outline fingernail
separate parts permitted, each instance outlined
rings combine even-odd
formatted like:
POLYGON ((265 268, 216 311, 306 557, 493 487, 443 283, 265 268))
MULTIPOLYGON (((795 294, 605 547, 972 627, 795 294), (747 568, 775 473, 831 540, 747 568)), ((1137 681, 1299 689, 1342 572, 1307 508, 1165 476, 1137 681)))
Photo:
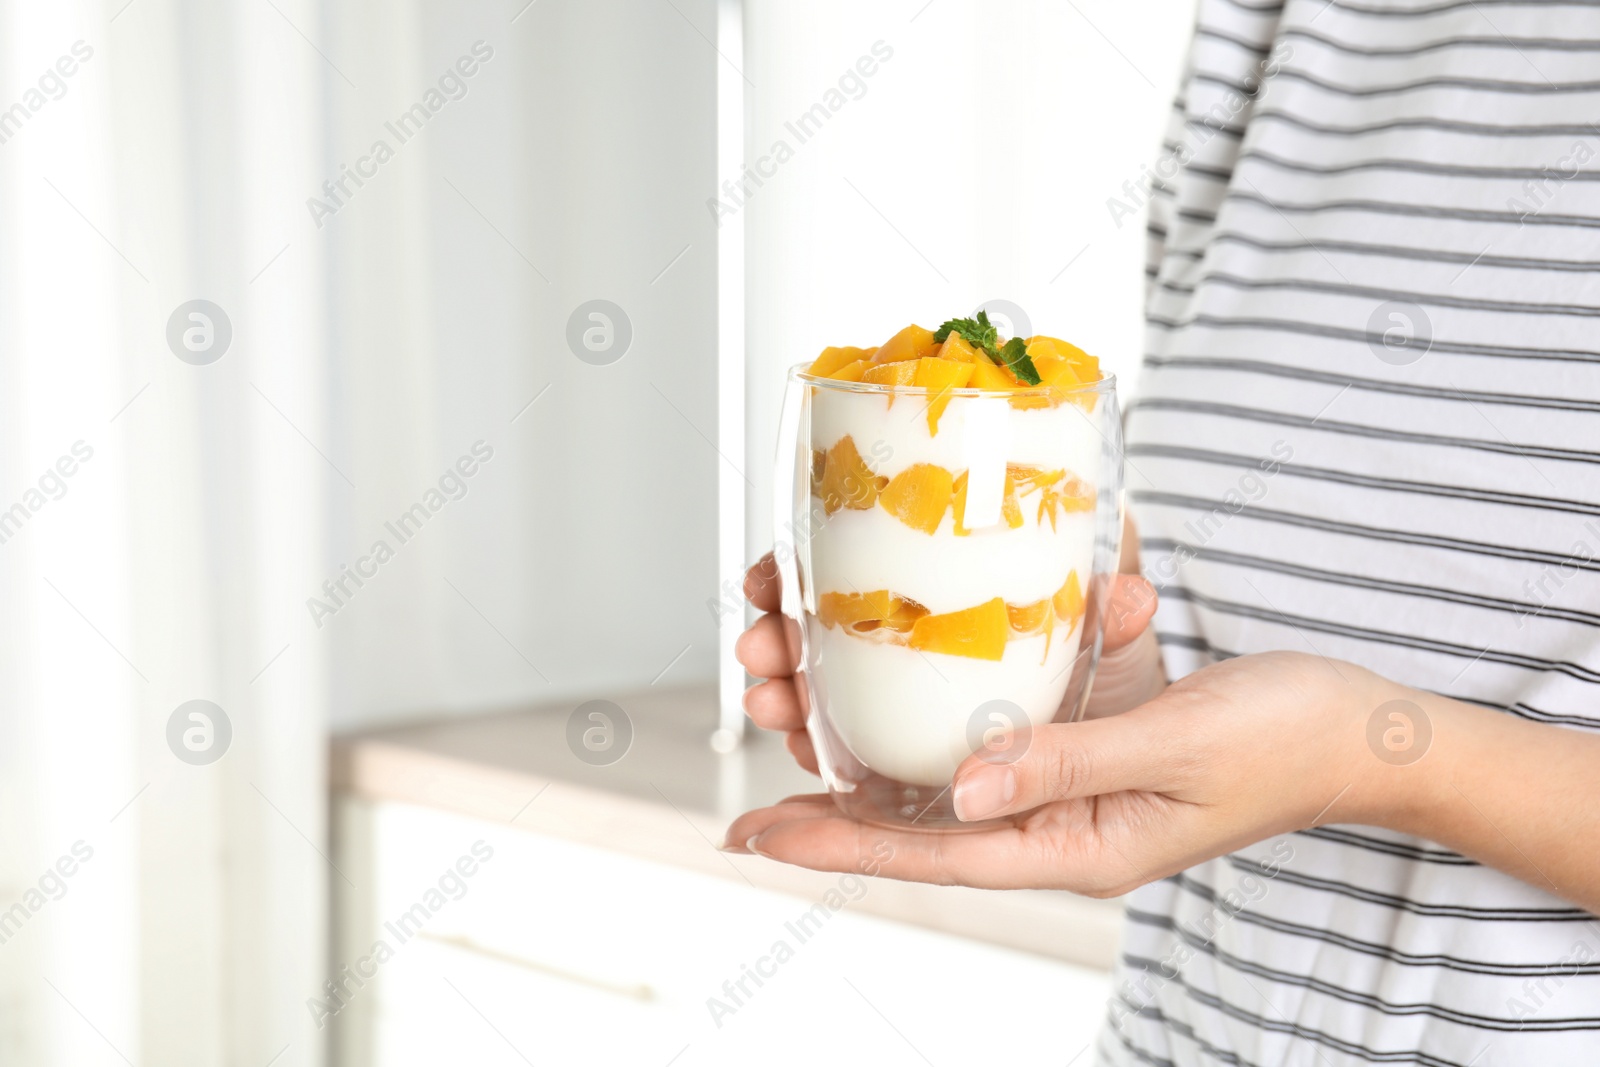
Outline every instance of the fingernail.
POLYGON ((726 840, 719 846, 719 851, 732 854, 750 854, 748 849, 745 846, 726 840))
POLYGON ((963 821, 974 821, 986 818, 1000 811, 1013 801, 1017 793, 1017 785, 1014 772, 1010 766, 981 766, 967 773, 955 785, 953 791, 953 804, 957 817, 963 821))
POLYGON ((772 858, 769 853, 761 850, 759 843, 762 835, 757 834, 746 840, 744 847, 746 851, 768 858, 772 858))

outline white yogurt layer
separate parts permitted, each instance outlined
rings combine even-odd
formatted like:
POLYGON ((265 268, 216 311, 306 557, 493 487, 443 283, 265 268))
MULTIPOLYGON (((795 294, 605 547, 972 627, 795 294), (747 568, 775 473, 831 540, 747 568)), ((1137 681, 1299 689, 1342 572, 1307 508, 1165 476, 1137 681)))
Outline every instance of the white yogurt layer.
POLYGON ((843 740, 869 769, 903 782, 941 787, 968 753, 967 724, 980 705, 999 698, 1013 702, 1036 724, 1050 721, 1062 701, 1083 626, 1057 625, 1046 660, 1043 634, 1009 641, 1001 662, 923 652, 822 627, 814 616, 820 594, 888 591, 913 599, 936 615, 966 609, 998 597, 1015 606, 1052 597, 1074 569, 1086 590, 1094 561, 1093 512, 1039 513, 1040 491, 1019 495, 1023 524, 1014 530, 1003 521, 1001 502, 1007 463, 1065 471, 1092 485, 1105 445, 1087 413, 1073 405, 1015 410, 1004 397, 952 397, 934 437, 929 435, 924 397, 900 396, 890 410, 885 395, 818 388, 812 396, 810 448, 825 451, 848 434, 874 473, 891 478, 915 463, 931 463, 968 476, 966 523, 972 534, 957 538, 950 511, 932 535, 913 529, 879 506, 864 510, 842 509, 818 524, 800 554, 813 684, 843 740))
POLYGON ((903 783, 939 787, 949 784, 958 764, 972 752, 968 734, 976 711, 990 701, 1001 699, 1016 704, 1035 726, 1051 722, 1060 706, 1083 629, 1081 623, 1068 635, 1065 623, 1057 626, 1045 659, 1045 637, 1037 635, 1008 642, 1002 661, 991 661, 932 653, 863 639, 838 628, 828 629, 811 619, 809 670, 820 699, 843 742, 869 769, 903 783))

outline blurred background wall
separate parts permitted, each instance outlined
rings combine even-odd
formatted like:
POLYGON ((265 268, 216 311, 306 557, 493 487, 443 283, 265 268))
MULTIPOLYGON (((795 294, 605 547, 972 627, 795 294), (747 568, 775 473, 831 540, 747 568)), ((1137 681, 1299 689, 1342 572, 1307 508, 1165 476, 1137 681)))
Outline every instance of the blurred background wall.
POLYGON ((717 484, 731 466, 748 489, 746 560, 769 542, 767 480, 782 369, 830 343, 873 344, 913 318, 928 324, 992 298, 1016 302, 1040 329, 1077 338, 1126 376, 1136 360, 1143 227, 1106 207, 1157 149, 1190 6, 1008 0, 748 1, 739 58, 720 53, 714 0, 61 0, 0 0, 0 514, 21 507, 0 541, 0 905, 39 900, 0 934, 0 1063, 318 1063, 323 1051, 303 1002, 325 975, 326 848, 324 758, 329 731, 714 678, 719 631, 707 606, 732 568, 717 561, 717 484), (746 230, 745 439, 718 441, 717 246, 727 195, 717 163, 716 87, 731 76, 744 85, 746 162, 755 168, 782 138, 794 151, 735 212, 746 230), (821 103, 830 113, 803 142, 785 127, 821 103), (598 300, 611 347, 583 346, 598 300), (875 72, 840 87, 864 56, 875 72))

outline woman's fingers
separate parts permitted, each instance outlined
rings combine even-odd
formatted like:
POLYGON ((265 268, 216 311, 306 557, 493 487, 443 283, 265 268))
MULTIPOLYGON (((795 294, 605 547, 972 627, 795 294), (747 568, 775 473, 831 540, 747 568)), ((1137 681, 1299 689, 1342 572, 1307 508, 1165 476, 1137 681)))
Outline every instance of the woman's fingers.
POLYGON ((786 735, 786 748, 801 767, 813 774, 821 775, 813 743, 805 730, 795 730, 786 735))
POLYGON ((1010 762, 990 762, 994 756, 981 752, 967 758, 955 773, 952 798, 957 815, 964 821, 982 820, 1027 811, 1047 803, 1132 790, 1158 791, 1170 787, 1168 747, 1157 725, 1164 717, 1133 712, 1108 718, 1039 727, 1030 732, 1023 755, 1010 762))
POLYGON ((780 608, 781 588, 778 571, 773 553, 769 552, 764 555, 747 571, 744 582, 744 594, 753 606, 763 612, 775 612, 780 608))
POLYGON ((785 678, 793 675, 797 665, 790 643, 785 636, 782 615, 767 614, 760 617, 738 639, 735 646, 735 658, 755 677, 770 679, 785 678))
POLYGON ((792 680, 785 678, 776 678, 756 684, 745 691, 743 702, 744 709, 753 721, 763 729, 786 732, 804 729, 804 716, 792 680))
POLYGON ((1158 595, 1151 583, 1136 574, 1118 574, 1111 581, 1101 656, 1085 716, 1095 718, 1121 713, 1152 699, 1163 690, 1166 684, 1159 648, 1150 624, 1158 602, 1158 595))
POLYGON ((1153 630, 1147 628, 1130 643, 1102 655, 1094 680, 1085 714, 1085 718, 1094 719, 1122 713, 1157 698, 1167 685, 1158 641, 1153 630))
POLYGON ((1131 512, 1125 512, 1123 518, 1121 548, 1118 570, 1125 574, 1141 574, 1139 537, 1131 512))
POLYGON ((1111 579, 1102 652, 1110 653, 1129 645, 1145 630, 1154 614, 1158 601, 1157 592, 1151 583, 1138 574, 1117 574, 1111 579))
POLYGON ((999 888, 1072 884, 1073 874, 1063 865, 1061 844, 1014 825, 979 832, 947 833, 896 830, 865 824, 842 815, 830 800, 825 799, 800 806, 782 805, 749 813, 734 824, 729 837, 742 837, 746 849, 768 858, 823 871, 851 873, 938 884, 999 888))
POLYGON ((743 813, 729 826, 723 848, 729 851, 745 851, 744 844, 779 822, 837 816, 840 811, 827 793, 792 795, 775 805, 743 813))

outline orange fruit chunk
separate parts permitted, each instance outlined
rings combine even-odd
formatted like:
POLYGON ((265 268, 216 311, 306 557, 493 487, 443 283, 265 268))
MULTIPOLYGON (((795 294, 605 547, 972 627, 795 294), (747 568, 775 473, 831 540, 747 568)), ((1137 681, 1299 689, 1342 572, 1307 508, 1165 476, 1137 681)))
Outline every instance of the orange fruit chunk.
POLYGON ((881 364, 934 356, 939 348, 939 343, 935 341, 933 332, 913 323, 897 333, 880 347, 872 357, 875 363, 881 364))
POLYGON ((1046 598, 1026 605, 1008 605, 1007 610, 1012 630, 1018 633, 1028 635, 1041 632, 1045 637, 1045 645, 1041 663, 1047 662, 1057 618, 1053 608, 1053 597, 1046 598))
POLYGON ((981 358, 987 362, 988 358, 986 354, 980 358, 977 352, 959 333, 952 331, 940 347, 937 354, 938 358, 966 363, 972 363, 981 358))
POLYGON ((1047 619, 1051 614, 1052 602, 1050 597, 1025 605, 1008 605, 1007 610, 1011 629, 1021 633, 1032 633, 1043 628, 1047 619))
POLYGON ((875 363, 866 368, 863 375, 863 381, 875 384, 893 386, 910 386, 914 383, 916 368, 916 361, 903 361, 894 363, 883 364, 875 363))
MULTIPOLYGON (((998 391, 1015 389, 1019 385, 1018 381, 1008 370, 993 362, 986 354, 978 355, 973 364, 973 373, 969 385, 973 388, 998 391)), ((957 335, 951 334, 952 339, 957 335)))
POLYGON ((1047 471, 1041 468, 1018 464, 1008 464, 1008 472, 1020 488, 1023 495, 1050 487, 1063 478, 1066 472, 1062 469, 1047 471))
POLYGON ((1102 377, 1097 358, 1088 354, 1077 346, 1063 340, 1042 335, 1036 335, 1027 341, 1027 353, 1035 359, 1036 367, 1038 356, 1048 355, 1065 359, 1072 368, 1080 382, 1087 383, 1097 381, 1102 377))
POLYGON ((1045 335, 1036 335, 1026 339, 1026 353, 1036 361, 1040 358, 1046 356, 1057 356, 1065 354, 1058 347, 1062 342, 1045 335))
MULTIPOLYGON (((914 381, 916 370, 915 360, 889 363, 875 363, 865 369, 862 380, 867 383, 890 386, 911 386, 914 381)), ((891 409, 895 400, 895 394, 891 392, 888 396, 888 405, 891 409)))
POLYGON ((912 649, 996 661, 1003 659, 1010 623, 1004 600, 998 596, 982 605, 954 612, 925 616, 916 620, 911 630, 908 642, 912 649))
POLYGON ((952 500, 953 478, 949 471, 936 465, 921 463, 912 465, 894 476, 879 496, 879 503, 891 514, 910 527, 930 535, 937 530, 952 500))
POLYGON ((1034 365, 1040 376, 1042 385, 1070 389, 1074 389, 1085 383, 1081 380, 1076 372, 1076 366, 1066 358, 1061 356, 1044 356, 1034 360, 1034 365))
POLYGON ((967 490, 968 472, 964 471, 953 480, 952 514, 953 518, 953 535, 960 537, 969 536, 972 531, 964 526, 965 510, 967 498, 967 490))
POLYGON ((1096 499, 1093 488, 1063 469, 1047 471, 1039 468, 1013 464, 1008 466, 1008 472, 1015 478, 1023 496, 1039 491, 1041 495, 1035 520, 1041 524, 1048 513, 1053 531, 1060 513, 1086 512, 1094 510, 1096 499))
POLYGON ((1073 570, 1069 574, 1065 582, 1052 598, 1056 615, 1064 621, 1073 624, 1082 617, 1085 611, 1085 601, 1081 588, 1077 572, 1073 570))
POLYGON ((914 627, 915 621, 929 614, 926 608, 914 601, 903 598, 899 607, 882 621, 882 625, 886 628, 902 634, 908 633, 914 627))
POLYGON ((1015 481, 1008 469, 1004 484, 1004 495, 1002 507, 1002 514, 1009 527, 1013 529, 1020 528, 1023 524, 1023 518, 1016 490, 1015 481))
POLYGON ((887 478, 874 475, 861 457, 851 437, 846 435, 827 451, 819 487, 826 514, 830 516, 842 508, 861 510, 869 509, 876 504, 879 494, 888 482, 887 478))
POLYGON ((914 626, 915 620, 927 614, 926 608, 908 598, 898 596, 886 590, 863 593, 826 593, 821 596, 818 607, 818 618, 828 628, 841 624, 858 632, 867 632, 882 627, 901 633, 907 632, 914 626))
POLYGON ((864 593, 825 593, 819 598, 817 618, 827 627, 838 625, 853 625, 860 622, 881 620, 893 612, 893 601, 898 599, 886 590, 864 593))
POLYGON ((1040 386, 1027 388, 1047 388, 1047 392, 1040 395, 1017 397, 1011 398, 1013 406, 1020 408, 1054 407, 1066 397, 1068 391, 1076 388, 1081 384, 1071 364, 1065 357, 1049 353, 1032 356, 1034 365, 1041 379, 1040 386))
POLYGON ((913 385, 930 390, 928 400, 927 413, 930 436, 937 435, 939 421, 950 401, 952 389, 965 387, 972 376, 974 364, 938 358, 921 358, 916 361, 913 385))
POLYGON ((836 380, 859 382, 863 380, 864 373, 871 365, 867 360, 858 359, 829 373, 826 377, 836 380))
POLYGON ((808 369, 808 373, 820 377, 832 377, 837 370, 851 363, 868 357, 863 355, 864 349, 852 347, 830 347, 824 349, 808 369))
POLYGON ((1020 408, 1054 407, 1066 399, 1089 409, 1094 406, 1093 394, 1074 394, 1084 385, 1098 382, 1103 376, 1097 359, 1076 346, 1062 340, 1041 334, 1028 339, 1026 350, 1041 378, 1041 384, 1047 391, 1040 395, 1011 398, 1012 406, 1020 408))

